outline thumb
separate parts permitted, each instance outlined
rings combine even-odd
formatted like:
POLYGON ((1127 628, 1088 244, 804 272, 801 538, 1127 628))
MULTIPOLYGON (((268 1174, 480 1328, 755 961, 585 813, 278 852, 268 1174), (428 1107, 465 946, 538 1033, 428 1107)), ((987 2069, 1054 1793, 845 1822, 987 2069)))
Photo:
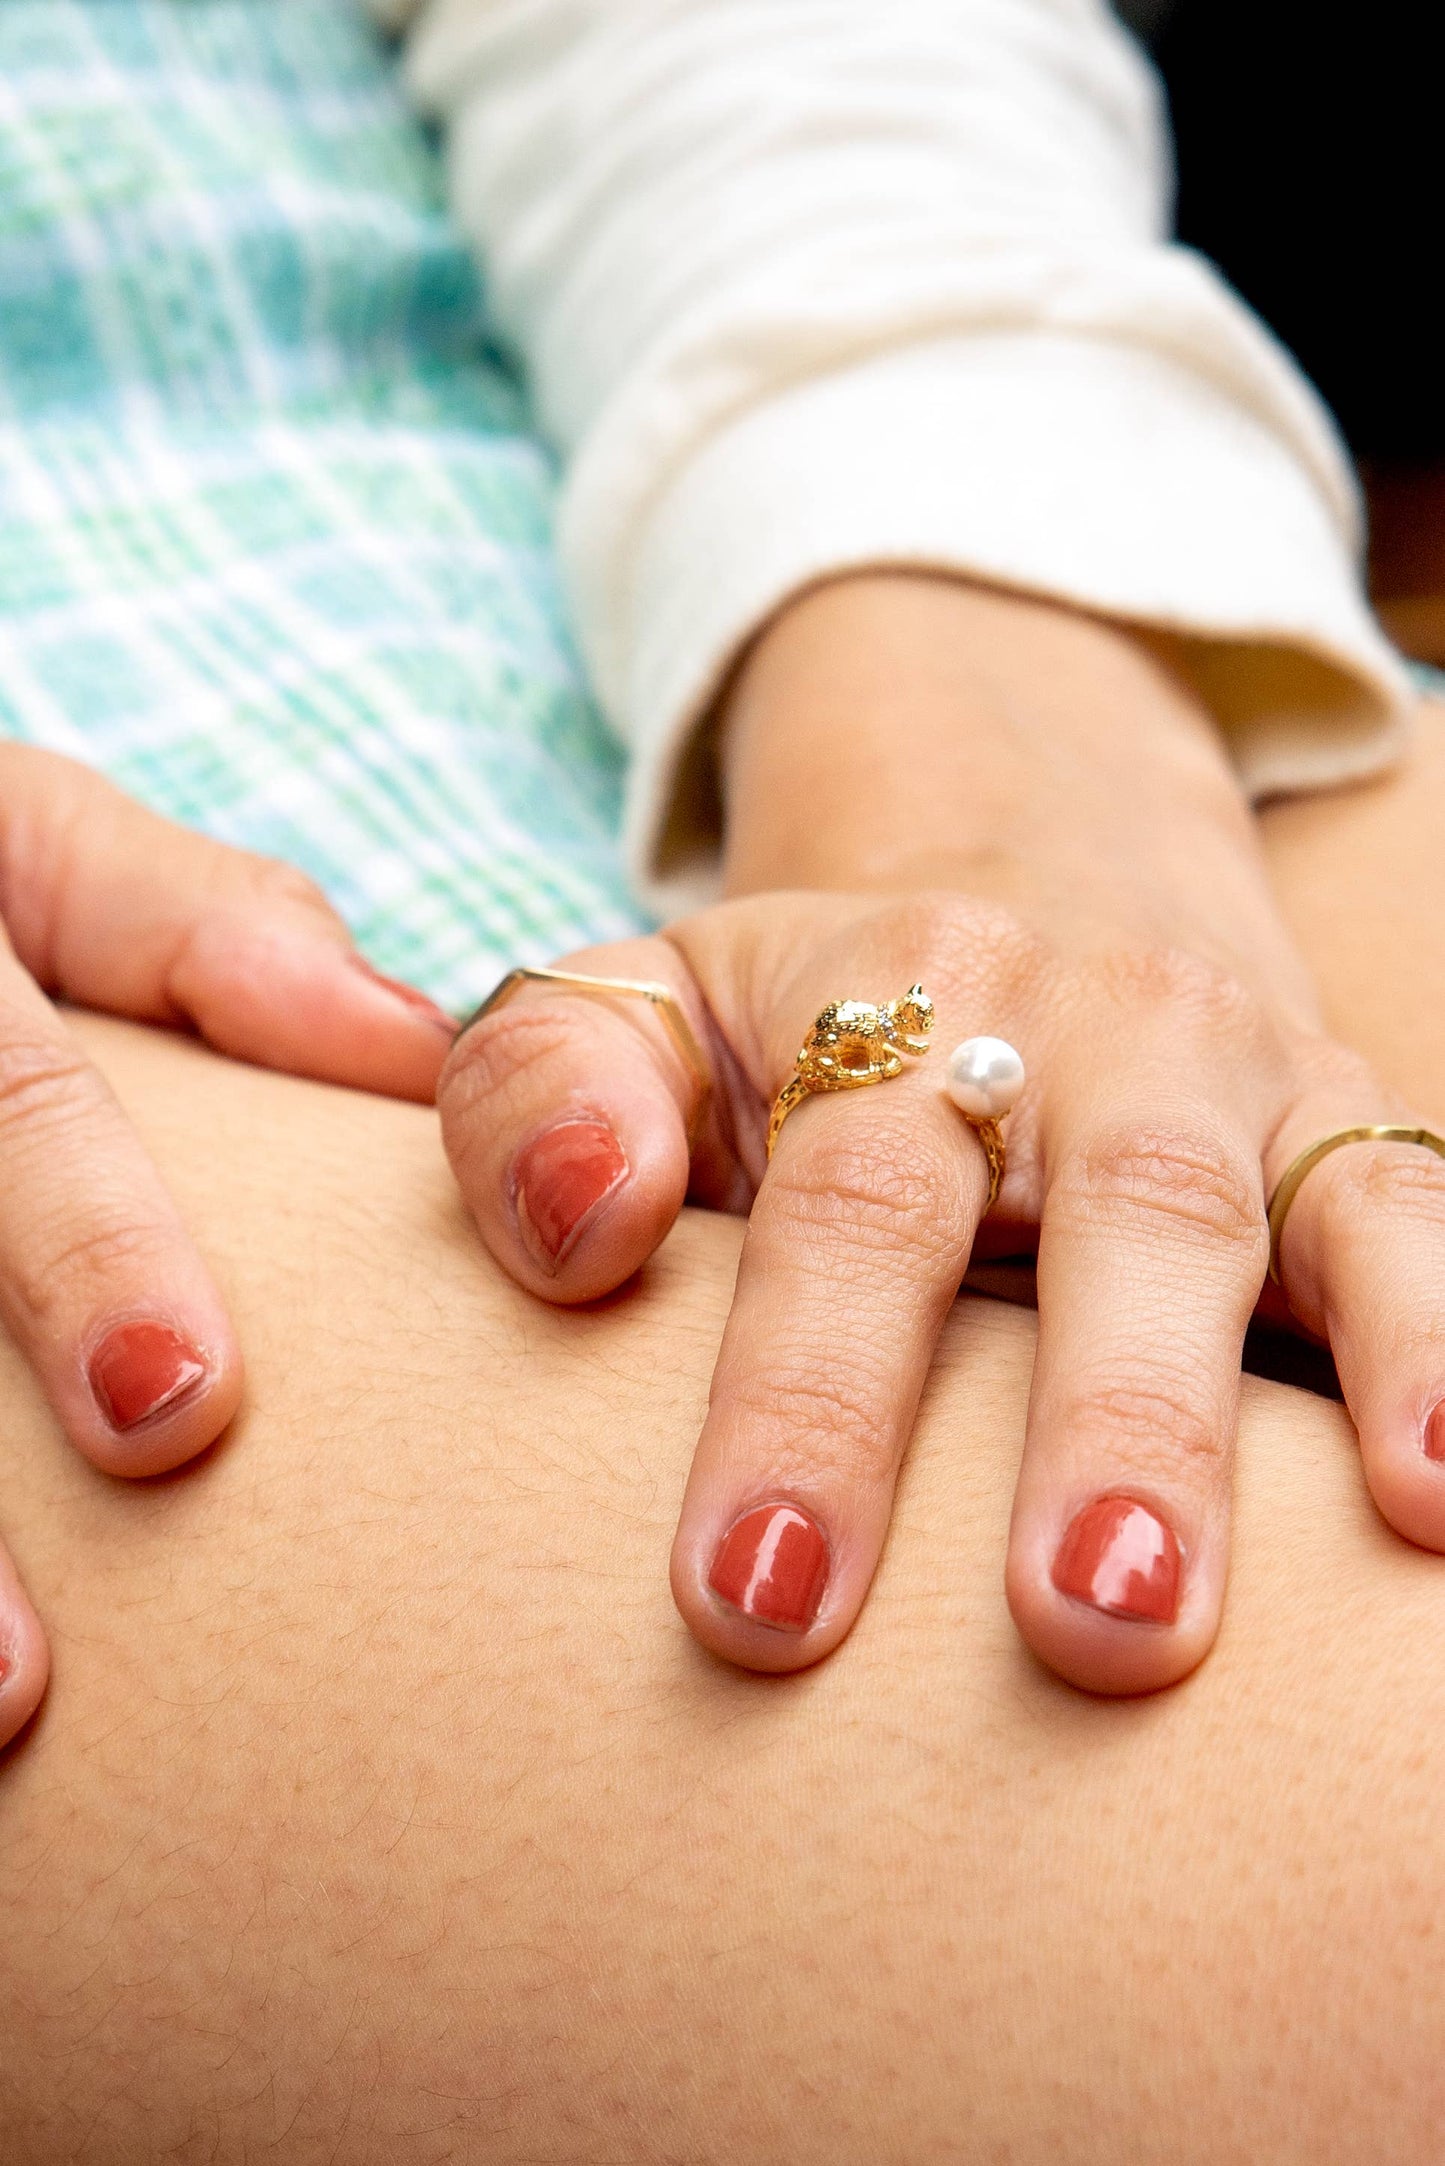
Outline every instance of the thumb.
POLYGON ((314 883, 286 863, 222 845, 153 813, 77 762, 29 747, 0 747, 0 907, 19 959, 46 991, 79 1004, 148 1021, 191 1024, 215 1048, 235 1057, 323 1080, 430 1102, 453 1032, 451 1020, 423 994, 382 977, 361 958, 340 918, 314 883))

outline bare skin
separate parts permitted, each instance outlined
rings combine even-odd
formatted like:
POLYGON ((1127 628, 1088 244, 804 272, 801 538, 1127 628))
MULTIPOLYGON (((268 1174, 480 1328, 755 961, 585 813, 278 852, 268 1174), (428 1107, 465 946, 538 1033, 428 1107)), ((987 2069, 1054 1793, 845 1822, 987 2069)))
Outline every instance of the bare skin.
POLYGON ((933 1347, 970 1258, 1036 1252, 1040 1338, 1007 1553, 1013 1618, 1033 1651, 1074 1685, 1127 1694, 1176 1684, 1209 1653, 1226 1601, 1241 1345, 1255 1311, 1330 1344, 1379 1511, 1409 1541, 1445 1551, 1445 1458, 1431 1448, 1445 1402, 1445 1163, 1420 1146, 1369 1142, 1323 1163, 1299 1190, 1280 1245, 1282 1292, 1267 1282, 1266 1201, 1293 1160, 1320 1137, 1360 1124, 1428 1125, 1432 1109, 1371 1068, 1358 1037, 1326 1024, 1307 962, 1273 894, 1257 825, 1209 712, 1168 645, 1036 600, 909 572, 844 577, 793 600, 757 640, 720 705, 728 899, 642 939, 563 958, 572 973, 665 983, 687 1014, 711 1075, 705 1096, 649 1011, 537 983, 461 1036, 443 1072, 438 1098, 452 1165, 493 1255, 531 1292, 567 1304, 621 1287, 663 1236, 685 1196, 751 1214, 733 1302, 670 1563, 678 1608, 709 1651, 762 1671, 802 1668, 837 1649, 865 1603, 933 1347), (918 980, 932 997, 937 1046, 885 1084, 806 1098, 764 1158, 769 1109, 825 1002, 898 1000, 918 980), (1008 1118, 1008 1172, 990 1209, 984 1152, 942 1088, 952 1047, 983 1034, 1019 1048, 1028 1078, 1008 1118))
MULTIPOLYGON (((380 978, 358 954, 343 923, 314 885, 290 866, 227 847, 156 816, 77 761, 12 743, 0 743, 0 1315, 75 1447, 108 1474, 142 1478, 179 1466, 211 1445, 233 1419, 244 1385, 242 1355, 223 1302, 155 1166, 52 1001, 69 1000, 143 1021, 186 1025, 223 1052, 294 1072, 430 1102, 451 1030, 446 1017, 415 991, 380 978)), ((28 1718, 44 1689, 48 1655, 43 1627, 0 1541, 0 1747, 28 1718)))
MULTIPOLYGON (((946 1322, 871 1602, 836 1658, 797 1677, 754 1678, 711 1660, 686 1635, 661 1572, 733 1285, 738 1223, 689 1212, 632 1288, 574 1312, 545 1307, 485 1263, 423 1111, 231 1066, 166 1036, 85 1020, 79 1026, 174 1191, 248 1349, 249 1400, 231 1437, 185 1477, 122 1486, 70 1454, 21 1359, 7 1353, 0 1457, 9 1535, 56 1652, 51 1696, 0 1777, 0 2151, 9 2166, 149 2166, 149 2161, 627 2166, 928 2166, 931 2161, 1194 2166, 1432 2166, 1445 2099, 1434 1932, 1445 1894, 1440 1564, 1384 1528, 1368 1495, 1348 1418, 1330 1403, 1249 1379, 1243 1395, 1231 1598, 1214 1658, 1175 1694, 1113 1704, 1074 1694, 1028 1657, 1006 1609, 1001 1570, 1029 1381, 1034 1327, 1027 1314, 965 1300, 946 1322)), ((1309 953, 1312 888, 1353 878, 1360 908, 1387 886, 1412 822, 1438 835, 1445 776, 1438 733, 1407 783, 1265 823, 1281 899, 1309 953)), ((1361 937, 1370 986, 1354 981, 1326 927, 1313 955, 1330 1019, 1426 1107, 1445 1101, 1441 975, 1436 910, 1398 947, 1361 937), (1410 1023, 1365 1042, 1384 957, 1410 1023)))

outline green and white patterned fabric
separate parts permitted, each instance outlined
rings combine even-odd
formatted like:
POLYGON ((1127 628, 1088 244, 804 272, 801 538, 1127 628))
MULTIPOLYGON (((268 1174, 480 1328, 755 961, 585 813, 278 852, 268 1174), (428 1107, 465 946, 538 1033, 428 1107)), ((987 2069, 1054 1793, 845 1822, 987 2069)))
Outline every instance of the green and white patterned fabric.
POLYGON ((349 0, 0 0, 0 733, 84 758, 154 807, 223 839, 290 858, 323 884, 375 962, 461 1009, 511 964, 640 927, 616 849, 621 757, 592 708, 568 633, 550 546, 553 476, 505 360, 490 344, 478 277, 444 214, 436 148, 404 104, 390 54, 349 0))

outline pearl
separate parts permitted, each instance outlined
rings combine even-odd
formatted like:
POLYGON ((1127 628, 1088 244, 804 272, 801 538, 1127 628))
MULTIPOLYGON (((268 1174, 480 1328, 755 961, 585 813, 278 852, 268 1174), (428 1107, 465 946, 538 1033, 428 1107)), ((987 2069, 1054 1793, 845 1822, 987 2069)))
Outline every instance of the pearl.
POLYGON ((965 1115, 975 1119, 1000 1119, 1016 1105, 1024 1084, 1025 1072, 1021 1057, 1011 1045, 996 1037, 980 1036, 963 1041, 949 1057, 944 1088, 952 1101, 965 1115))

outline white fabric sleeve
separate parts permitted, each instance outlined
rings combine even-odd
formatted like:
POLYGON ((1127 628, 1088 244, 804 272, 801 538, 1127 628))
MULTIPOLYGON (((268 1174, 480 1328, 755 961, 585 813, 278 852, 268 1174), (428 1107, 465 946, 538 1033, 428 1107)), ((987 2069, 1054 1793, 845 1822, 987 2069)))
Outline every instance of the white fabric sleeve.
POLYGON ((1404 744, 1409 687, 1362 599, 1355 485, 1327 414, 1289 359, 1207 264, 1166 240, 1171 178, 1159 94, 1152 72, 1100 0, 369 0, 393 28, 409 21, 408 80, 423 106, 446 121, 456 209, 483 256, 500 322, 525 357, 539 420, 567 461, 558 534, 584 652, 605 709, 632 750, 626 838, 632 870, 657 906, 673 911, 713 892, 717 835, 704 720, 730 662, 780 604, 809 583, 850 568, 904 564, 953 571, 1179 633, 1253 793, 1336 782, 1384 766, 1404 744))

